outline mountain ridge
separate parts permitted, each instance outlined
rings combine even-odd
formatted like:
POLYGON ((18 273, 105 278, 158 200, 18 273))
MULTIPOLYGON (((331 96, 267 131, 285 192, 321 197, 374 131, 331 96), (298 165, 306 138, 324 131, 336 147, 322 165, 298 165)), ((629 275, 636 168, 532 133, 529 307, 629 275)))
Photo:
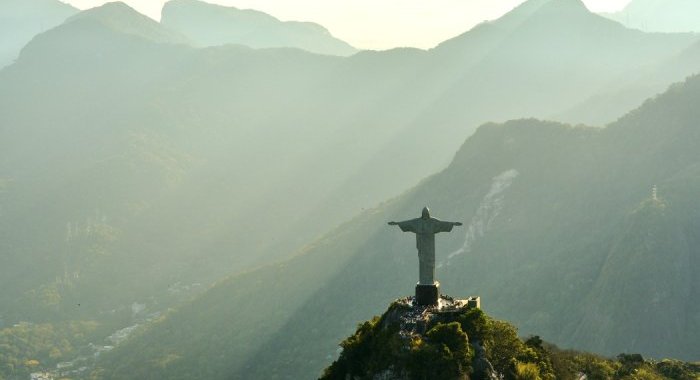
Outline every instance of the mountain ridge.
POLYGON ((666 1, 652 0, 634 0, 627 4, 621 11, 613 13, 603 13, 604 16, 619 22, 629 27, 646 31, 657 32, 675 33, 682 32, 700 32, 700 8, 697 3, 691 0, 670 0, 666 1))
POLYGON ((284 22, 266 13, 254 10, 231 7, 207 3, 197 0, 172 0, 165 3, 162 12, 161 23, 187 36, 198 45, 203 47, 230 44, 241 44, 255 48, 294 47, 303 49, 314 53, 347 56, 354 54, 357 50, 345 42, 332 36, 326 28, 318 24, 309 22, 288 21, 284 22))
POLYGON ((21 49, 36 35, 62 23, 65 19, 78 12, 76 8, 62 2, 54 0, 8 0, 0 4, 0 68, 10 64, 18 57, 21 49))
POLYGON ((160 43, 183 44, 188 44, 188 40, 183 36, 176 32, 168 29, 161 24, 142 14, 131 7, 127 4, 121 1, 113 1, 94 8, 90 8, 75 15, 66 20, 67 23, 83 21, 87 20, 97 22, 110 28, 124 33, 139 36, 160 43))

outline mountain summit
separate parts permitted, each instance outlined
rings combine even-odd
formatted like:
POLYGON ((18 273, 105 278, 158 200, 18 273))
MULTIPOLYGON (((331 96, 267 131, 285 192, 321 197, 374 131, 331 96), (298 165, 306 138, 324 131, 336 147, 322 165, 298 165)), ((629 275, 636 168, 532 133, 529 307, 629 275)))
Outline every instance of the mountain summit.
MULTIPOLYGON (((93 56, 111 57, 114 63, 123 57, 134 57, 133 45, 140 45, 146 55, 157 54, 153 46, 147 47, 145 45, 167 46, 172 48, 190 45, 187 39, 178 33, 170 30, 122 2, 111 2, 98 7, 92 8, 73 15, 60 25, 35 37, 21 51, 19 61, 30 59, 36 62, 48 59, 57 60, 60 55, 59 61, 74 60, 79 64, 85 63, 86 55, 93 56), (132 46, 126 49, 126 45, 132 46)), ((128 74, 133 76, 135 72, 128 74)))
POLYGON ((18 56, 21 49, 26 44, 37 34, 60 24, 68 17, 78 12, 76 8, 56 0, 2 0, 0 4, 0 68, 10 63, 18 56))
POLYGON ((700 3, 696 0, 633 0, 621 11, 614 13, 604 15, 629 27, 652 32, 700 32, 700 3))
POLYGON ((178 33, 170 30, 148 17, 140 13, 125 3, 120 1, 107 3, 101 6, 89 9, 79 13, 66 20, 66 23, 81 21, 90 21, 99 23, 109 28, 122 33, 138 36, 155 42, 164 43, 184 44, 189 43, 187 39, 178 33))
MULTIPOLYGON (((506 325, 496 326, 475 304, 442 296, 436 306, 417 306, 413 297, 396 300, 382 316, 360 324, 355 334, 340 343, 343 350, 338 360, 325 370, 321 379, 326 380, 355 378, 368 379, 495 379, 497 374, 483 347, 484 341, 490 350, 503 343, 493 339, 495 330, 506 325)), ((513 335, 508 343, 517 341, 517 336, 513 335)), ((524 350, 522 343, 514 351, 524 350)), ((516 331, 511 328, 506 333, 516 331)))
POLYGON ((228 44, 240 44, 255 48, 290 47, 298 48, 316 53, 331 55, 346 56, 354 54, 357 50, 345 42, 334 37, 322 26, 314 23, 290 21, 284 22, 263 12, 252 10, 247 10, 211 4, 195 0, 172 0, 165 4, 162 11, 161 23, 187 36, 199 46, 214 46, 228 44))
POLYGON ((516 328, 509 323, 491 318, 473 304, 468 304, 443 296, 439 306, 431 307, 414 306, 412 297, 396 300, 383 315, 360 324, 355 333, 340 343, 342 350, 339 358, 323 372, 320 380, 368 379, 401 380, 439 379, 444 380, 507 380, 538 379, 543 380, 606 379, 696 379, 700 372, 700 365, 671 360, 647 361, 639 354, 619 354, 616 360, 605 359, 591 354, 572 351, 563 351, 534 335, 524 340, 518 337, 516 328))

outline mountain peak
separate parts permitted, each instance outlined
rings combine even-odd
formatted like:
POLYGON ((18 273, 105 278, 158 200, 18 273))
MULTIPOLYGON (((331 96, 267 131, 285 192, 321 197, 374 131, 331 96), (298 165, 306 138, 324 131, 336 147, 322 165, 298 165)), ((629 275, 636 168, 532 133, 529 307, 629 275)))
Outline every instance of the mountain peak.
POLYGON ((151 40, 155 42, 181 44, 188 42, 186 38, 179 34, 168 29, 152 19, 140 13, 125 3, 120 1, 105 3, 104 5, 83 11, 69 18, 65 23, 80 22, 87 20, 97 22, 111 29, 127 34, 136 35, 151 40))
POLYGON ((0 69, 17 58, 22 48, 36 35, 63 23, 66 19, 79 11, 70 5, 56 0, 1 0, 0 5, 0 69))
POLYGON ((622 10, 618 12, 610 14, 605 14, 605 16, 617 21, 631 28, 638 29, 649 32, 663 32, 668 33, 691 32, 700 32, 700 3, 696 0, 633 0, 622 10))
POLYGON ((499 18, 493 21, 489 21, 478 25, 477 28, 484 25, 496 25, 499 29, 514 30, 536 14, 544 14, 548 17, 570 17, 571 14, 592 14, 581 0, 527 0, 514 8, 499 18))
POLYGON ((504 15, 496 21, 499 25, 511 28, 517 27, 519 25, 544 5, 552 0, 528 0, 514 8, 514 9, 504 15))
MULTIPOLYGON (((443 379, 463 379, 472 374, 478 379, 488 379, 497 378, 497 374, 492 364, 488 361, 486 352, 483 347, 484 340, 488 338, 486 332, 489 319, 481 310, 468 303, 441 296, 440 306, 416 306, 412 297, 396 300, 382 316, 360 324, 356 333, 341 343, 343 351, 337 361, 325 370, 321 380, 328 380, 353 378, 376 378, 396 380, 420 378, 443 379)), ((489 341, 485 342, 487 346, 493 347, 495 342, 489 341)))
MULTIPOLYGON (((510 41, 513 45, 527 46, 540 45, 548 55, 555 48, 549 43, 543 41, 558 40, 562 43, 571 44, 572 37, 594 40, 600 35, 607 36, 611 33, 624 29, 621 25, 589 11, 581 0, 528 0, 496 20, 483 23, 465 33, 439 45, 438 50, 448 51, 453 50, 467 52, 466 59, 470 62, 476 62, 495 51, 503 49, 503 45, 510 41)), ((563 50, 572 50, 567 47, 563 50)))
POLYGON ((569 8, 580 9, 586 10, 589 13, 588 9, 585 4, 582 0, 551 0, 546 3, 546 6, 571 7, 569 8))
MULTIPOLYGON (((601 369, 592 370, 590 364, 590 354, 573 351, 563 351, 535 336, 522 340, 518 337, 516 328, 507 322, 492 319, 480 309, 466 306, 456 306, 453 299, 443 296, 442 300, 454 307, 449 310, 422 308, 413 305, 410 298, 396 300, 383 315, 360 324, 355 333, 340 344, 343 349, 339 358, 323 372, 320 380, 369 379, 402 380, 415 379, 463 379, 490 380, 502 378, 513 379, 539 379, 586 378, 601 369)), ((609 368, 606 378, 613 378, 613 368, 619 368, 617 379, 626 374, 638 372, 648 373, 655 378, 672 378, 664 376, 670 372, 681 374, 678 378, 695 378, 700 370, 697 366, 677 361, 647 361, 639 354, 619 354, 616 361, 601 358, 596 360, 599 368, 609 368)))
POLYGON ((291 21, 282 21, 268 14, 255 10, 238 8, 208 3, 196 0, 171 0, 164 5, 162 12, 161 23, 166 26, 178 31, 200 46, 217 46, 229 44, 237 44, 244 45, 254 48, 266 48, 287 47, 298 48, 312 52, 323 54, 346 56, 357 52, 352 46, 332 36, 327 29, 315 23, 291 21))
POLYGON ((53 11, 61 11, 69 13, 73 13, 78 11, 76 8, 69 4, 58 0, 34 0, 30 1, 26 0, 4 0, 0 6, 4 17, 8 14, 12 15, 16 15, 20 12, 35 13, 43 13, 49 9, 53 11))
POLYGON ((117 1, 113 2, 109 2, 97 7, 87 9, 72 17, 68 20, 84 19, 82 18, 107 19, 117 17, 130 17, 137 16, 146 17, 122 1, 117 1))
POLYGON ((269 18, 278 21, 277 19, 272 16, 260 11, 249 9, 241 9, 234 6, 226 5, 214 4, 198 0, 169 0, 164 5, 160 14, 164 16, 171 11, 179 9, 191 9, 193 8, 202 10, 203 9, 219 12, 226 12, 230 14, 243 13, 255 14, 261 17, 269 18))
POLYGON ((570 37, 580 38, 582 36, 588 36, 588 39, 606 38, 610 33, 625 34, 625 28, 621 25, 604 17, 591 12, 581 0, 550 0, 543 3, 532 0, 535 5, 539 5, 532 13, 517 26, 520 32, 527 34, 526 30, 536 33, 537 39, 546 39, 561 32, 568 31, 566 35, 570 37))
POLYGON ((535 14, 544 15, 551 17, 561 17, 584 16, 596 16, 591 12, 590 12, 582 0, 549 0, 539 7, 535 14))

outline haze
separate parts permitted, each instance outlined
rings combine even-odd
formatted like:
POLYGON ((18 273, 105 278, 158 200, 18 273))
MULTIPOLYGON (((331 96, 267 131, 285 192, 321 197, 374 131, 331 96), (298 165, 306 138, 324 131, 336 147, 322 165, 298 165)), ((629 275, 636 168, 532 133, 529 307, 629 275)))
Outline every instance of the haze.
POLYGON ((57 0, 0 0, 0 380, 50 379, 97 380, 167 379, 172 380, 290 380, 319 378, 329 366, 385 371, 385 375, 348 378, 507 379, 700 379, 700 113, 700 0, 645 0, 621 1, 551 0, 322 1, 222 0, 213 5, 199 0, 75 1, 84 11, 57 0), (462 224, 436 238, 434 254, 418 255, 415 236, 387 223, 418 218, 426 205, 435 218, 462 224), (412 295, 437 293, 462 301, 478 295, 483 313, 442 307, 455 322, 423 313, 412 295), (405 376, 396 363, 411 363, 411 369, 454 368, 464 374, 405 376), (468 371, 492 366, 501 376, 472 376, 468 371), (424 273, 434 259, 438 287, 424 273), (382 360, 376 366, 361 354, 382 360))
MULTIPOLYGON (((482 21, 496 19, 520 4, 525 0, 439 0, 430 2, 417 0, 384 0, 380 2, 372 0, 343 1, 337 0, 301 0, 292 2, 284 0, 211 0, 207 2, 263 11, 283 20, 313 21, 326 27, 335 36, 360 49, 375 49, 379 50, 401 47, 431 48, 445 40, 460 34, 482 21)), ((137 10, 155 19, 159 19, 164 0, 123 0, 137 10)), ((585 0, 584 2, 592 12, 613 12, 621 9, 631 0, 585 0)), ((66 2, 82 9, 98 6, 109 1, 106 0, 71 0, 66 2)))

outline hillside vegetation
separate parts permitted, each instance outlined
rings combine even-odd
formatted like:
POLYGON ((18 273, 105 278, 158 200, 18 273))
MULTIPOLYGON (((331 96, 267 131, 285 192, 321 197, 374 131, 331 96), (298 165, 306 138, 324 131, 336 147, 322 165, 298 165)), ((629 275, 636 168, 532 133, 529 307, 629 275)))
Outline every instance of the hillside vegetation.
POLYGON ((619 354, 614 360, 587 353, 569 350, 562 350, 534 335, 524 339, 519 338, 515 327, 509 323, 491 318, 479 309, 460 308, 456 311, 432 310, 416 310, 403 300, 396 300, 384 314, 359 325, 356 332, 341 343, 342 351, 338 360, 324 370, 321 380, 368 379, 382 378, 387 380, 456 379, 490 380, 498 378, 510 380, 536 379, 547 380, 577 380, 583 378, 602 380, 661 379, 694 380, 700 377, 700 363, 687 363, 675 360, 646 360, 639 354, 619 354), (423 332, 415 331, 415 326, 410 324, 416 314, 419 322, 426 322, 420 327, 423 332))
POLYGON ((653 100, 606 129, 575 127, 530 119, 482 126, 462 147, 449 167, 397 198, 363 214, 310 245, 292 260, 225 280, 106 358, 107 378, 122 378, 125 367, 147 376, 186 377, 196 358, 222 356, 222 367, 207 374, 211 379, 244 374, 250 378, 296 378, 314 376, 334 357, 336 343, 359 321, 368 319, 378 307, 412 289, 417 266, 413 237, 386 228, 386 221, 415 217, 426 203, 438 218, 466 222, 463 231, 438 235, 438 277, 447 293, 459 295, 479 294, 489 314, 513 321, 524 334, 537 334, 557 345, 612 355, 632 351, 652 357, 674 357, 690 360, 700 355, 697 346, 700 310, 692 300, 698 296, 697 269, 697 226, 700 214, 694 198, 700 184, 700 157, 694 147, 700 139, 696 102, 700 97, 700 78, 696 77, 653 100), (145 358, 179 357, 164 368, 150 365, 145 358), (658 198, 652 199, 652 186, 658 185, 658 198))

